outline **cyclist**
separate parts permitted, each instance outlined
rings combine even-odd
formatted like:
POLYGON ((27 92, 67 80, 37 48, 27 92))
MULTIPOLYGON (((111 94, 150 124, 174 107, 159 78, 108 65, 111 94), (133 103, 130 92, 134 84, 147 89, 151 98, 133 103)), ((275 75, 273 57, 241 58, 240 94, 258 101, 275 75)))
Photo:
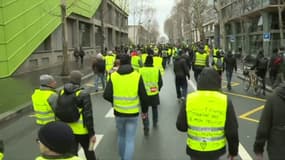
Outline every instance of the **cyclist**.
POLYGON ((255 63, 251 68, 251 70, 256 69, 256 75, 261 78, 262 78, 262 83, 263 95, 265 95, 265 76, 267 71, 268 65, 268 59, 264 56, 263 51, 259 51, 258 55, 257 55, 255 63))

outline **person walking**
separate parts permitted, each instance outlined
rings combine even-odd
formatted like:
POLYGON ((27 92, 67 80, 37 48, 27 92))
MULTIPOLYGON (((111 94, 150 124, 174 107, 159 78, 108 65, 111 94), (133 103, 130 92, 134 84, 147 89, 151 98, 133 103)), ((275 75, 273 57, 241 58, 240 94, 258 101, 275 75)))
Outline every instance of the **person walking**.
POLYGON ((158 118, 158 105, 160 104, 159 93, 162 87, 163 83, 161 74, 158 68, 154 67, 153 64, 153 57, 151 56, 147 56, 145 62, 144 67, 139 70, 139 72, 141 75, 143 79, 145 88, 148 96, 147 97, 147 101, 146 99, 147 105, 146 110, 142 110, 142 117, 144 129, 144 135, 147 136, 149 135, 149 126, 148 107, 151 106, 152 108, 152 113, 153 127, 157 128, 158 118))
POLYGON ((142 77, 138 72, 133 69, 130 63, 130 57, 125 54, 120 57, 120 67, 116 72, 112 73, 108 82, 105 90, 103 95, 104 99, 112 103, 114 110, 115 119, 116 123, 118 140, 118 147, 119 153, 121 160, 132 160, 135 146, 136 131, 138 123, 138 117, 140 110, 140 105, 143 111, 146 106, 146 96, 147 96, 142 77))
POLYGON ((265 104, 264 109, 261 116, 256 133, 256 136, 253 148, 256 155, 256 160, 262 160, 264 151, 265 144, 267 144, 267 150, 268 156, 270 160, 283 160, 284 158, 285 146, 284 147, 285 137, 284 138, 285 130, 285 116, 284 118, 285 112, 285 83, 283 83, 278 86, 273 94, 269 97, 268 98, 265 104))
POLYGON ((194 77, 197 83, 198 79, 198 78, 200 74, 204 67, 208 67, 209 65, 209 60, 208 56, 209 57, 207 53, 203 50, 201 46, 200 47, 199 51, 196 51, 193 58, 193 63, 194 61, 193 65, 194 77))
POLYGON ((79 59, 80 53, 78 48, 75 48, 73 54, 73 55, 75 58, 75 62, 78 63, 79 59))
POLYGON ((79 54, 81 63, 81 66, 83 66, 83 64, 85 53, 82 46, 80 46, 79 54))
POLYGON ((94 85, 96 93, 97 91, 98 93, 99 80, 101 80, 102 88, 104 91, 105 87, 105 60, 103 58, 102 54, 100 53, 98 54, 97 54, 95 59, 92 65, 92 69, 94 73, 95 77, 94 85))
POLYGON ((188 94, 186 101, 181 108, 177 119, 176 126, 179 131, 186 132, 188 136, 187 141, 187 154, 190 156, 191 160, 218 160, 222 155, 226 153, 226 140, 228 143, 229 151, 228 159, 233 160, 238 153, 239 138, 238 137, 238 124, 233 104, 228 96, 220 92, 221 88, 221 79, 217 72, 212 68, 204 68, 200 75, 197 85, 197 91, 188 94))
POLYGON ((174 68, 175 80, 176 92, 178 101, 182 101, 185 100, 187 93, 188 85, 187 80, 186 78, 190 79, 189 68, 188 69, 186 61, 182 56, 178 55, 174 60, 174 68), (182 89, 182 93, 181 91, 182 89))
POLYGON ((58 121, 54 122, 52 122, 48 123, 39 129, 38 134, 38 136, 37 140, 41 154, 42 155, 38 156, 35 160, 48 160, 52 159, 69 160, 82 160, 82 159, 72 154, 72 147, 74 146, 75 142, 75 138, 70 127, 66 124, 62 122, 58 121))
POLYGON ((62 121, 67 123, 71 128, 75 137, 77 147, 75 147, 74 154, 77 154, 79 142, 84 151, 87 160, 96 160, 96 158, 94 150, 89 151, 89 146, 95 144, 96 140, 95 132, 94 127, 92 105, 89 93, 85 89, 81 88, 81 84, 82 74, 80 71, 75 70, 70 73, 69 78, 69 83, 65 84, 63 89, 60 91, 59 96, 58 104, 57 108, 55 112, 57 117, 62 121), (63 118, 72 115, 79 115, 76 118, 72 117, 73 121, 68 120, 63 118), (64 110, 60 111, 60 107, 66 110, 65 114, 67 114, 67 110, 73 112, 69 112, 68 115, 64 115, 64 110), (74 110, 68 110, 75 105, 76 114, 74 110), (66 95, 65 97, 62 95, 66 95))
POLYGON ((222 77, 222 73, 224 70, 224 56, 223 58, 219 51, 218 51, 214 54, 217 56, 213 57, 212 65, 217 72, 218 72, 221 77, 222 77))
POLYGON ((234 55, 230 52, 227 52, 229 53, 225 56, 224 61, 224 65, 226 73, 227 83, 227 89, 230 90, 232 89, 231 85, 232 75, 234 70, 236 73, 237 69, 237 62, 235 56, 232 56, 234 55))
POLYGON ((35 90, 31 98, 32 98, 33 109, 35 113, 36 121, 37 124, 40 125, 44 125, 47 123, 55 120, 54 108, 56 107, 58 95, 55 89, 56 87, 56 82, 52 75, 45 74, 40 76, 40 88, 35 90))

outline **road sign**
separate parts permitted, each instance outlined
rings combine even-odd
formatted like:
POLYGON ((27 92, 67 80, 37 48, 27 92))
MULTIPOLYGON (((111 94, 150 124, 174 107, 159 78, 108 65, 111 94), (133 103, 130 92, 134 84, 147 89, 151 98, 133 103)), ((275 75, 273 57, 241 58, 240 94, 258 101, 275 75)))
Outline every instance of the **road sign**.
POLYGON ((263 34, 263 41, 270 41, 271 38, 271 34, 268 32, 267 32, 263 34))

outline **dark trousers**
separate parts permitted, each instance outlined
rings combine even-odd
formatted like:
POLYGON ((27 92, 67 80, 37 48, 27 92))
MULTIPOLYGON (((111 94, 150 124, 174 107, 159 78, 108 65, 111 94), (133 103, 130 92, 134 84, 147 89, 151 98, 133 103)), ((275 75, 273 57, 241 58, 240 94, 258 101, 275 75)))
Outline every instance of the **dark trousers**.
POLYGON ((265 91, 266 85, 265 77, 266 73, 266 70, 257 70, 257 72, 256 73, 258 77, 262 78, 262 82, 263 88, 262 86, 263 90, 264 91, 265 91))
MULTIPOLYGON (((152 108, 152 118, 154 126, 157 124, 158 120, 158 108, 159 107, 155 106, 150 107, 152 108)), ((144 118, 143 121, 143 125, 145 129, 148 129, 149 127, 149 120, 148 116, 144 118)), ((146 111, 142 111, 145 113, 148 113, 148 106, 146 111)))
POLYGON ((75 153, 73 154, 77 155, 78 149, 78 147, 79 143, 82 147, 84 151, 86 159, 89 160, 96 160, 95 152, 94 151, 90 151, 88 150, 89 148, 89 143, 90 139, 88 134, 84 135, 75 135, 76 145, 76 147, 74 151, 75 153))
POLYGON ((198 69, 196 68, 192 71, 194 71, 194 77, 196 82, 198 82, 198 80, 199 76, 202 71, 202 67, 201 70, 199 67, 198 69))
POLYGON ((186 77, 175 77, 175 82, 176 88, 177 98, 181 98, 182 97, 186 98, 187 94, 188 85, 187 82, 186 77), (182 89, 182 93, 181 91, 182 89))

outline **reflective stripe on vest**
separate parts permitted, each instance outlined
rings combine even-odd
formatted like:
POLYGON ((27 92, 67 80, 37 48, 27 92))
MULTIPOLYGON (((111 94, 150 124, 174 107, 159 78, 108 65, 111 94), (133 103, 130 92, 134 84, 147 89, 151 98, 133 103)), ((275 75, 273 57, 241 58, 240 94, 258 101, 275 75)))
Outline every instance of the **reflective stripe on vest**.
POLYGON ((218 92, 214 91, 197 91, 192 93, 187 96, 186 108, 188 129, 187 131, 188 135, 187 142, 187 146, 192 149, 198 151, 212 151, 217 150, 223 148, 226 144, 226 140, 224 132, 225 123, 226 119, 227 105, 227 96, 218 92))
POLYGON ((139 70, 140 74, 141 73, 144 83, 145 88, 148 96, 150 96, 157 95, 159 92, 158 84, 159 76, 159 70, 157 68, 153 67, 144 67, 139 70))
POLYGON ((129 74, 121 75, 116 72, 112 73, 111 75, 111 79, 113 86, 113 100, 114 110, 115 110, 120 113, 130 114, 134 114, 139 112, 139 106, 140 104, 138 94, 139 83, 140 75, 138 72, 135 71, 129 74))
POLYGON ((113 67, 114 66, 115 58, 116 57, 108 55, 105 57, 105 61, 106 65, 105 63, 106 69, 106 71, 110 71, 113 67))
MULTIPOLYGON (((82 135, 88 134, 88 130, 87 129, 84 125, 83 122, 83 118, 82 109, 83 108, 79 107, 78 108, 80 115, 80 116, 77 122, 67 123, 71 128, 73 132, 73 134, 82 135)), ((82 90, 78 90, 75 95, 78 96, 80 95, 81 91, 82 90)), ((63 94, 63 92, 60 93, 63 94)))
MULTIPOLYGON (((56 160, 83 160, 81 158, 76 156, 73 156, 69 158, 63 158, 53 159, 56 160)), ((48 159, 41 156, 38 157, 34 160, 50 160, 50 158, 48 158, 48 159)), ((0 158, 0 160, 1 160, 1 159, 0 158)))
POLYGON ((55 121, 55 116, 53 110, 48 101, 49 97, 53 94, 55 94, 55 92, 50 90, 44 90, 36 89, 33 94, 32 97, 33 107, 35 114, 36 119, 36 123, 40 125, 44 125, 48 123, 48 122, 55 121))
POLYGON ((194 65, 199 66, 206 66, 207 54, 203 53, 203 54, 198 53, 200 52, 196 52, 196 57, 194 65))
POLYGON ((161 57, 155 56, 153 58, 153 66, 159 69, 161 73, 161 75, 164 75, 164 69, 162 65, 162 63, 163 59, 161 57))

